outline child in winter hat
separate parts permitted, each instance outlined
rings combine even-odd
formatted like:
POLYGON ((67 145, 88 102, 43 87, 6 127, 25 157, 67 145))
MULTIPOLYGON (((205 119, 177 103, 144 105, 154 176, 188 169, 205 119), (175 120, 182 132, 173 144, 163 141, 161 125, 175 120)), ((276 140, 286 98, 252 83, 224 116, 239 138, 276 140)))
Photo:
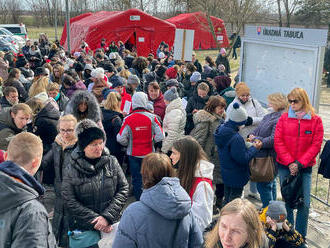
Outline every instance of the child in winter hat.
POLYGON ((228 114, 229 121, 230 121, 238 126, 246 125, 245 124, 247 120, 248 116, 248 115, 245 109, 241 107, 240 106, 236 101, 233 105, 233 109, 228 114))
POLYGON ((179 96, 179 95, 177 91, 176 87, 173 87, 169 89, 164 93, 164 100, 167 100, 165 101, 170 102, 180 97, 179 96))

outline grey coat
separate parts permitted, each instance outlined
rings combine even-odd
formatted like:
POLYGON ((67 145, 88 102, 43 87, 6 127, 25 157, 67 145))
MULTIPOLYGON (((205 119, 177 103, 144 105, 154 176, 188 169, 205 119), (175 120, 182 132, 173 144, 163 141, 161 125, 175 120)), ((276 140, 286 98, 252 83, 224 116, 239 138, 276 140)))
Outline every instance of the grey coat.
MULTIPOLYGON (((37 199, 39 196, 38 192, 33 188, 23 183, 16 180, 0 170, 0 247, 5 248, 20 248, 24 247, 47 248, 52 248, 56 246, 50 223, 48 219, 48 214, 45 208, 37 199)), ((28 177, 32 178, 34 177, 25 175, 26 179, 28 177)), ((0 166, 4 166, 2 165, 9 162, 3 162, 0 166)), ((20 171, 20 173, 28 173, 20 171)))
POLYGON ((219 115, 212 114, 204 110, 200 110, 193 116, 194 124, 194 128, 191 132, 190 135, 196 139, 202 147, 211 163, 213 163, 215 166, 213 173, 213 183, 218 184, 223 183, 220 170, 220 165, 219 158, 217 150, 217 146, 215 145, 214 136, 215 131, 219 125, 223 123, 224 121, 223 117, 217 116, 219 115))

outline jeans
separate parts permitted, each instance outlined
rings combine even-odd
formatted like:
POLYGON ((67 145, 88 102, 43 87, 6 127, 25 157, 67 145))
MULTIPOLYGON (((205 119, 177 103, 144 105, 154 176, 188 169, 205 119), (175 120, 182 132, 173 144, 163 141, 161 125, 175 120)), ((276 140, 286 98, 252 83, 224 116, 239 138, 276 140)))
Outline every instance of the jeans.
POLYGON ((128 157, 129 161, 130 170, 132 177, 133 194, 137 201, 139 200, 142 193, 142 181, 141 170, 142 158, 134 157, 135 156, 130 156, 128 157))
POLYGON ((240 198, 242 196, 243 188, 244 187, 240 188, 236 188, 230 187, 225 185, 224 188, 224 193, 225 197, 224 204, 225 205, 231 201, 237 198, 240 198))
MULTIPOLYGON (((295 229, 305 238, 307 234, 308 223, 308 219, 310 204, 311 181, 311 172, 303 172, 302 175, 302 183, 304 202, 302 205, 297 208, 297 214, 295 224, 295 229)), ((286 176, 290 174, 290 172, 288 168, 279 167, 278 169, 281 185, 284 180, 286 176)), ((286 204, 287 214, 287 218, 289 222, 293 224, 294 222, 294 218, 293 209, 289 207, 286 204)))
POLYGON ((276 200, 277 196, 276 187, 276 177, 273 181, 269 182, 258 182, 257 185, 258 192, 259 192, 262 203, 262 208, 264 208, 268 206, 270 201, 275 200, 276 200))

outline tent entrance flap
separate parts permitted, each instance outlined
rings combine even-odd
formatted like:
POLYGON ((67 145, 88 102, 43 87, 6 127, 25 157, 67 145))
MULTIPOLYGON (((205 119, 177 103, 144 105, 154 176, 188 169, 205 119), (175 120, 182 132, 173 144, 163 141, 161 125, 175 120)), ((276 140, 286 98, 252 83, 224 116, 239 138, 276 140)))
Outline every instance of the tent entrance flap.
POLYGON ((136 32, 133 32, 129 37, 125 43, 125 48, 131 51, 132 52, 136 52, 136 32))

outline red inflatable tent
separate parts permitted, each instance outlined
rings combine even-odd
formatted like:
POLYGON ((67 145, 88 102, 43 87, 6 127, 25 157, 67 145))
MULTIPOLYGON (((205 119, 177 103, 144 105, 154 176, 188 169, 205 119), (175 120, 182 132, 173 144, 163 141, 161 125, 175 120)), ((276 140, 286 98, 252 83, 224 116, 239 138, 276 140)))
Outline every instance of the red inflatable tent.
MULTIPOLYGON (((201 12, 195 12, 193 13, 189 13, 181 14, 177 16, 170 18, 165 21, 167 21, 174 24, 178 29, 188 29, 195 30, 194 39, 194 50, 200 49, 204 49, 217 48, 217 45, 210 30, 205 13, 201 12)), ((228 47, 229 43, 224 23, 222 19, 211 16, 211 18, 217 39, 221 47, 228 47)))
MULTIPOLYGON (((77 17, 71 19, 70 23, 71 37, 71 51, 78 51, 82 40, 85 40, 91 49, 94 50, 99 47, 100 42, 102 38, 106 38, 107 45, 112 41, 118 42, 119 41, 134 43, 136 49, 139 56, 146 56, 150 53, 155 54, 158 47, 161 41, 164 41, 171 46, 173 45, 175 33, 175 25, 159 19, 145 13, 137 9, 132 9, 125 11, 117 11, 109 12, 103 11, 90 14, 86 13, 82 18, 77 17)), ((63 30, 61 42, 66 48, 66 30, 63 30)))

